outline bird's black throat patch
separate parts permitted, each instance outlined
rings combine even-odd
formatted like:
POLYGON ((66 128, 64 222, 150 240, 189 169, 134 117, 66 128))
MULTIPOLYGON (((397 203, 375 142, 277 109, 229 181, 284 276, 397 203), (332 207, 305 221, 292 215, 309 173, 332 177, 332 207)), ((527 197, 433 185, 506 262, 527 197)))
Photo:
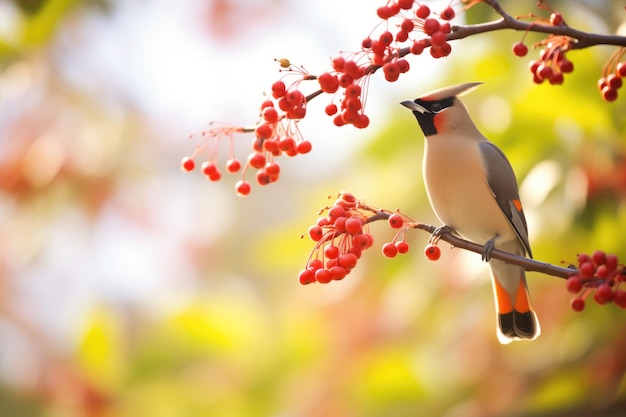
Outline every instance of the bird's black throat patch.
POLYGON ((437 100, 417 99, 413 100, 417 104, 425 108, 427 111, 423 113, 416 111, 413 112, 425 136, 431 136, 438 133, 434 123, 434 118, 436 114, 454 105, 455 96, 452 96, 437 100))

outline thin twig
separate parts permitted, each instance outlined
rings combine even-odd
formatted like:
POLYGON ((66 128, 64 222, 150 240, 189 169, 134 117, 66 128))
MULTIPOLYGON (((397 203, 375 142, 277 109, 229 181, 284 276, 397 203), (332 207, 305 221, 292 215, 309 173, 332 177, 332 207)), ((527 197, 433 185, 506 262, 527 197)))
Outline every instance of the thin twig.
MULTIPOLYGON (((536 260, 493 248, 490 254, 491 258, 498 259, 510 264, 521 266, 527 271, 531 271, 538 272, 565 279, 579 272, 574 266, 567 268, 536 260)), ((450 243, 453 247, 463 249, 480 254, 483 254, 484 246, 461 238, 449 232, 440 235, 440 240, 450 243)), ((393 212, 385 210, 380 210, 366 220, 366 224, 375 221, 388 219, 393 212)), ((432 225, 421 223, 415 223, 413 228, 423 230, 432 234, 438 228, 432 225)))

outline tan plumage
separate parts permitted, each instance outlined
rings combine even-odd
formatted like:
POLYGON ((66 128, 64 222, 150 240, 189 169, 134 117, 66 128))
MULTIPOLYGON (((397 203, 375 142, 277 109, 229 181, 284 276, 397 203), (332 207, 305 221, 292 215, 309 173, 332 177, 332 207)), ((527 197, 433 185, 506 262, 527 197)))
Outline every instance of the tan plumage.
MULTIPOLYGON (((526 223, 521 205, 515 176, 509 162, 501 151, 481 134, 472 121, 465 106, 457 97, 476 88, 480 83, 467 83, 436 90, 411 101, 401 103, 413 111, 426 138, 423 165, 423 175, 430 203, 440 221, 468 240, 482 244, 493 244, 495 248, 522 255, 531 255, 526 223)), ((491 272, 498 320, 498 339, 503 343, 521 339, 534 339, 539 335, 540 329, 528 295, 524 269, 491 258, 489 262, 491 272)))

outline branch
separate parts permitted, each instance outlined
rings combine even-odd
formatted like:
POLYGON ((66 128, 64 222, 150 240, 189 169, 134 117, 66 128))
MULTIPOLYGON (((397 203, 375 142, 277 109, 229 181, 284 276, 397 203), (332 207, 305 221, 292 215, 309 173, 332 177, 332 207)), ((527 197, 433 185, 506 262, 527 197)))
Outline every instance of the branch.
POLYGON ((451 40, 464 38, 472 35, 506 29, 529 32, 545 33, 560 36, 566 36, 575 40, 572 45, 572 49, 581 49, 600 44, 626 47, 626 37, 617 35, 607 35, 591 33, 575 29, 565 24, 560 25, 542 24, 534 22, 524 22, 517 19, 505 12, 497 0, 484 0, 483 2, 495 10, 503 19, 492 22, 467 26, 456 26, 453 30, 448 39, 451 40))
MULTIPOLYGON (((491 258, 498 259, 510 264, 521 266, 527 271, 539 272, 561 278, 566 279, 573 275, 577 274, 578 270, 574 266, 566 268, 539 261, 496 249, 492 249, 491 258)), ((440 239, 449 243, 454 247, 463 249, 480 254, 483 254, 484 246, 461 238, 449 232, 440 235, 440 239)), ((366 220, 366 224, 375 221, 388 219, 393 213, 386 210, 380 210, 366 220)), ((435 226, 417 222, 413 222, 412 227, 416 229, 420 229, 432 234, 437 229, 435 226)))

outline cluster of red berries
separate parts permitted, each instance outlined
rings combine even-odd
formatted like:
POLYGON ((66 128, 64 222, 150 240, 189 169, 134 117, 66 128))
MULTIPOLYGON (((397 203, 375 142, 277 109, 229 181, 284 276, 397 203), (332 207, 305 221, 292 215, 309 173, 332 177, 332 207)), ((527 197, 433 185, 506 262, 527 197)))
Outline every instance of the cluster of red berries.
POLYGON ((551 85, 561 85, 564 81, 564 74, 573 72, 574 68, 573 62, 566 58, 566 53, 569 49, 569 38, 557 37, 552 37, 553 41, 547 42, 546 47, 541 49, 538 60, 534 60, 529 63, 529 67, 530 71, 533 76, 533 82, 540 84, 547 80, 551 85))
MULTIPOLYGON (((571 45, 572 39, 566 36, 550 35, 546 38, 533 46, 543 46, 539 54, 539 59, 529 62, 529 69, 533 77, 533 82, 540 84, 547 80, 551 85, 561 85, 564 81, 564 75, 573 72, 574 68, 573 62, 567 59, 565 53, 571 49, 571 45)), ((553 26, 561 26, 566 24, 561 13, 553 10, 547 5, 540 1, 538 5, 541 9, 549 10, 551 14, 549 18, 539 17, 536 20, 540 22, 546 22, 553 26)), ((515 55, 522 58, 528 54, 528 48, 524 43, 524 38, 513 45, 512 50, 515 55)), ((537 17, 533 15, 529 15, 529 17, 537 17)))
POLYGON ((382 246, 382 251, 383 255, 389 258, 393 258, 399 254, 406 254, 409 250, 409 245, 405 240, 401 239, 407 229, 412 227, 410 222, 403 216, 399 213, 395 213, 390 215, 387 221, 389 226, 393 229, 399 229, 393 239, 382 246))
POLYGON ((408 70, 408 66, 402 71, 406 65, 398 58, 398 48, 405 42, 410 42, 410 52, 417 55, 421 54, 426 47, 430 46, 431 57, 440 58, 449 55, 451 51, 451 47, 447 40, 447 35, 452 32, 450 22, 457 14, 451 6, 447 6, 436 17, 427 5, 408 0, 404 1, 388 1, 386 5, 377 9, 377 14, 381 19, 388 21, 393 18, 399 18, 398 29, 394 36, 388 29, 382 33, 378 39, 366 38, 362 43, 363 49, 371 53, 372 64, 382 66, 385 77, 388 81, 395 81, 401 72, 408 70), (416 39, 412 38, 412 34, 417 34, 416 39), (392 45, 395 40, 395 47, 392 45))
MULTIPOLYGON (((198 154, 208 149, 208 158, 201 164, 201 171, 210 181, 219 181, 222 177, 222 173, 218 165, 217 150, 220 141, 226 139, 230 141, 232 147, 233 137, 235 133, 246 131, 242 128, 225 125, 221 126, 213 126, 209 129, 201 133, 201 139, 192 155, 183 157, 181 161, 181 170, 188 172, 195 170, 196 166, 195 159, 198 154)), ((224 167, 228 173, 236 173, 240 171, 242 165, 240 161, 233 156, 232 152, 224 167)))
POLYGON ((201 169, 210 181, 217 181, 221 179, 221 173, 218 167, 218 153, 217 148, 221 140, 226 137, 230 140, 230 156, 225 165, 226 171, 230 173, 238 173, 242 167, 242 163, 234 157, 233 137, 235 133, 243 133, 252 131, 256 134, 252 146, 253 150, 249 155, 243 168, 242 177, 235 185, 235 189, 238 195, 243 196, 248 195, 251 191, 252 184, 244 178, 248 167, 256 170, 256 182, 260 185, 266 185, 278 181, 280 174, 280 166, 275 158, 282 155, 293 156, 310 152, 312 148, 311 143, 303 138, 296 124, 297 120, 302 119, 306 114, 306 98, 302 92, 293 85, 288 89, 284 81, 280 80, 273 83, 271 97, 267 98, 260 106, 261 119, 254 128, 248 128, 228 126, 216 126, 202 132, 202 139, 198 144, 194 153, 190 156, 184 157, 181 162, 181 169, 187 173, 195 169, 195 163, 194 158, 201 152, 208 148, 209 157, 202 165, 201 169))
POLYGON ((343 94, 340 100, 340 107, 332 102, 326 106, 325 113, 333 118, 333 123, 337 126, 341 126, 350 124, 358 128, 366 128, 369 124, 370 120, 364 112, 364 103, 365 95, 362 86, 366 80, 366 72, 364 67, 359 65, 355 60, 350 59, 346 60, 343 56, 337 56, 332 61, 333 72, 327 72, 323 73, 317 77, 321 90, 326 93, 333 94, 343 88, 343 94))
POLYGON ((626 77, 626 61, 618 62, 614 59, 608 61, 603 72, 603 76, 598 81, 598 87, 604 100, 608 102, 615 101, 618 97, 618 90, 622 87, 623 83, 622 78, 626 77))
MULTIPOLYGON (((561 85, 564 81, 564 74, 573 72, 574 68, 573 62, 566 58, 566 52, 571 49, 571 39, 567 37, 551 35, 539 44, 544 46, 539 53, 539 59, 529 62, 529 69, 533 77, 533 82, 540 84, 547 80, 551 85, 561 85)), ((523 57, 528 53, 528 47, 521 41, 513 44, 512 51, 516 56, 523 57)))
POLYGON ((310 255, 305 268, 299 274, 299 282, 304 285, 316 282, 323 283, 328 283, 334 280, 341 280, 355 267, 363 251, 371 247, 373 243, 373 236, 369 233, 367 225, 368 211, 361 208, 361 202, 350 193, 342 192, 331 207, 326 207, 327 215, 318 218, 315 225, 311 226, 308 231, 308 235, 316 244, 310 255))
POLYGON ((626 308, 626 269, 623 264, 619 264, 617 256, 610 254, 607 255, 604 251, 595 251, 592 255, 582 254, 578 255, 578 272, 567 279, 566 284, 568 292, 578 295, 571 300, 571 306, 574 311, 582 311, 585 307, 585 299, 592 293, 595 302, 602 305, 612 302, 621 308, 626 308))

